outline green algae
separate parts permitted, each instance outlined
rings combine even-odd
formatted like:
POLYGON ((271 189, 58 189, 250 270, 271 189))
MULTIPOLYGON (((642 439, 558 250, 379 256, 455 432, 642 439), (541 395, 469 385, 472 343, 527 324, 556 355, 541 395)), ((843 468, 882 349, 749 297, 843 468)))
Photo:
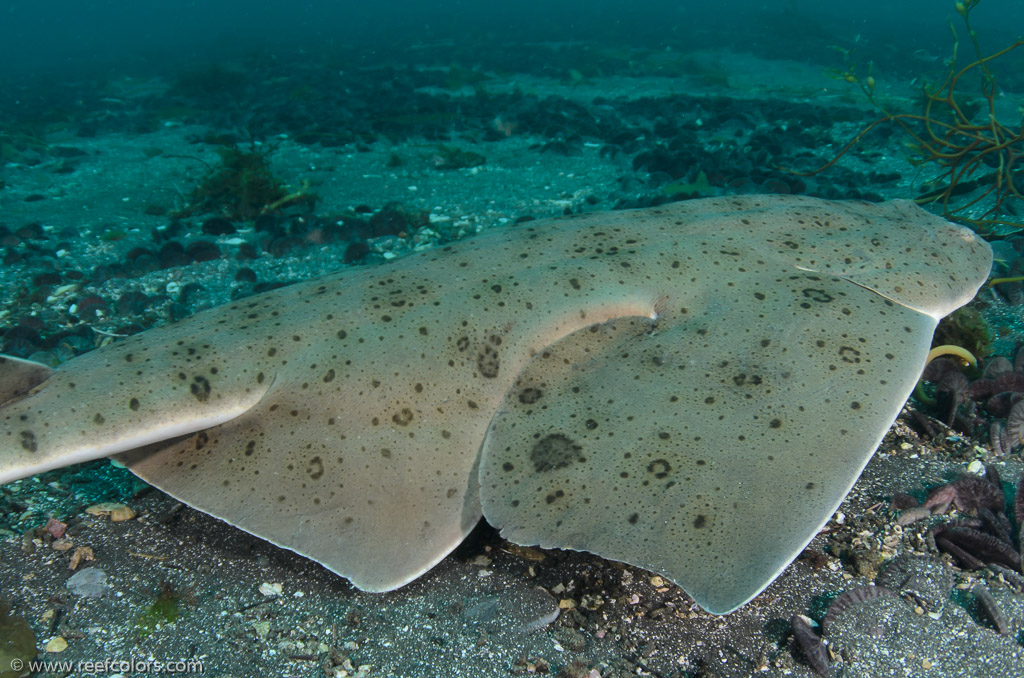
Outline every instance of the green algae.
POLYGON ((662 188, 664 194, 671 197, 684 196, 708 196, 712 194, 712 188, 708 180, 707 174, 703 170, 699 170, 693 182, 676 181, 666 185, 662 188))
POLYGON ((219 213, 235 220, 251 220, 288 194, 283 183, 271 172, 269 158, 274 149, 253 147, 245 151, 235 146, 223 146, 215 150, 221 159, 193 190, 187 207, 182 211, 181 216, 208 212, 219 213))
POLYGON ((970 306, 965 306, 958 309, 942 320, 937 327, 933 343, 935 345, 953 345, 963 347, 980 359, 992 354, 992 333, 987 322, 979 311, 970 306))
POLYGON ((168 582, 162 582, 161 590, 157 597, 138 618, 136 626, 136 633, 142 637, 147 637, 164 625, 172 623, 182 615, 182 604, 189 597, 188 593, 182 593, 178 591, 168 582))

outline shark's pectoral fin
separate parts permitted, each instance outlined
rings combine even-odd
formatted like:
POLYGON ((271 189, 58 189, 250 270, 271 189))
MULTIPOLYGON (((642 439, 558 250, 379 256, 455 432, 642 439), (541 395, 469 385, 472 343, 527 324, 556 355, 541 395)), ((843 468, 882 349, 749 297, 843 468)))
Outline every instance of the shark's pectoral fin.
POLYGON ((935 326, 933 318, 887 300, 866 289, 837 278, 787 272, 784 284, 768 285, 775 275, 742 289, 719 289, 682 310, 670 310, 657 322, 628 318, 581 330, 551 345, 534 358, 503 402, 482 449, 481 490, 485 517, 513 542, 588 551, 667 575, 710 612, 727 613, 754 597, 786 567, 831 516, 866 464, 914 385, 935 326), (751 308, 742 318, 736 311, 741 303, 751 308))
POLYGON ((202 374, 188 368, 168 374, 161 362, 143 357, 145 349, 138 349, 138 337, 101 352, 88 353, 57 370, 32 362, 0 355, 0 426, 5 434, 0 439, 0 484, 59 467, 89 461, 188 434, 227 422, 246 412, 262 399, 274 381, 273 377, 256 379, 246 374, 222 375, 218 369, 202 374))
POLYGON ((418 456, 400 457, 399 445, 413 438, 399 425, 388 427, 383 433, 392 437, 373 442, 372 433, 354 428, 352 412, 331 398, 294 399, 287 389, 273 392, 244 416, 185 437, 144 447, 117 456, 133 473, 180 501, 277 545, 313 559, 345 577, 361 590, 390 591, 424 574, 460 543, 481 518, 476 466, 446 476, 439 470, 422 471, 418 456))
POLYGON ((47 366, 39 363, 10 356, 0 355, 0 406, 25 395, 33 388, 41 384, 53 374, 54 370, 47 366))

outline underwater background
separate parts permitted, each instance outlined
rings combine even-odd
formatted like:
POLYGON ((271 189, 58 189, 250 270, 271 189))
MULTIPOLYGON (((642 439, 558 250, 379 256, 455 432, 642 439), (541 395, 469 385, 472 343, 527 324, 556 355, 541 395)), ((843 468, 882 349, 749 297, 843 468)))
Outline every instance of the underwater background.
MULTIPOLYGON (((51 472, 0 487, 0 677, 13 659, 197 661, 212 676, 728 676, 1024 676, 1024 581, 1021 577, 1021 439, 1024 434, 1022 337, 1024 188, 1024 4, 1013 0, 908 0, 896 3, 748 2, 239 2, 56 2, 0 5, 0 353, 56 365, 111 341, 190 316, 203 309, 347 267, 374 266, 518 221, 732 194, 779 193, 868 200, 911 199, 986 236, 996 252, 995 283, 940 327, 936 343, 963 345, 981 360, 976 370, 949 359, 937 361, 836 517, 790 568, 755 601, 726 617, 709 616, 661 577, 584 553, 515 548, 485 526, 426 577, 384 597, 361 593, 319 566, 177 503, 104 461, 51 472), (794 614, 823 623, 830 608, 838 622, 806 631, 794 614)), ((35 675, 70 675, 56 666, 35 675)))
MULTIPOLYGON (((360 47, 369 62, 417 44, 422 46, 443 41, 478 47, 477 59, 490 59, 482 40, 497 44, 590 41, 595 48, 632 47, 647 49, 721 48, 739 52, 772 53, 815 62, 828 61, 828 55, 814 51, 820 43, 848 47, 856 43, 873 45, 863 58, 878 61, 884 52, 909 71, 919 50, 932 50, 931 57, 945 57, 949 46, 948 20, 955 16, 954 3, 941 0, 907 0, 897 3, 823 3, 808 0, 693 2, 646 1, 629 3, 601 0, 585 3, 563 0, 544 2, 492 2, 395 0, 379 4, 341 1, 245 3, 227 0, 182 3, 54 0, 43 7, 11 2, 0 8, 0 54, 6 75, 80 75, 93 69, 112 68, 123 75, 185 68, 191 61, 227 58, 260 49, 307 49, 312 55, 340 47, 360 47)), ((1003 46, 1017 37, 1024 19, 1024 6, 1010 0, 984 0, 971 16, 985 47, 1003 46)))

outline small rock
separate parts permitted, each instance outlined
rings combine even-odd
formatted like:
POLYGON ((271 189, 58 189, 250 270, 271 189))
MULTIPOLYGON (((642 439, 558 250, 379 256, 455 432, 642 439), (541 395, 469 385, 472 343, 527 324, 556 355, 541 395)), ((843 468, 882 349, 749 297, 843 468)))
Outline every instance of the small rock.
POLYGON ((283 587, 281 583, 264 583, 259 586, 259 591, 263 596, 270 597, 276 597, 282 595, 283 587))
POLYGON ((45 530, 51 534, 56 539, 63 537, 67 528, 66 524, 52 517, 48 521, 45 530))
POLYGON ((127 506, 121 506, 116 508, 110 512, 110 518, 112 522, 121 522, 133 519, 136 515, 133 509, 127 506))
POLYGON ((98 598, 103 596, 108 589, 106 583, 107 575, 101 568, 91 567, 77 573, 68 579, 65 586, 73 593, 82 597, 89 598, 98 598))
MULTIPOLYGON (((116 512, 121 512, 120 515, 124 515, 123 510, 132 511, 128 507, 121 503, 109 502, 102 502, 88 507, 84 510, 88 515, 101 516, 110 515, 116 512)), ((134 516, 134 511, 131 515, 134 516)))
POLYGON ((185 249, 185 253, 192 261, 199 262, 210 261, 219 258, 221 254, 219 247, 215 244, 211 242, 203 240, 199 240, 189 244, 185 249))
POLYGON ((61 636, 55 636, 48 641, 45 646, 45 652, 58 653, 65 651, 67 649, 68 645, 67 641, 61 636))
POLYGON ((69 569, 76 570, 81 563, 95 560, 95 556, 92 548, 87 546, 77 548, 73 553, 69 562, 69 569))

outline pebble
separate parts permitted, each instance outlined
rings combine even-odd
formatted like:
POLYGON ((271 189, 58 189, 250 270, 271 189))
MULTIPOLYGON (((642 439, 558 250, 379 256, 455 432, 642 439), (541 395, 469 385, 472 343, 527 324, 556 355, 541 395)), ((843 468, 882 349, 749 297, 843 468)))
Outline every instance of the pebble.
POLYGON ((73 593, 82 597, 89 598, 98 598, 103 596, 108 589, 106 583, 107 575, 101 568, 92 567, 78 572, 67 580, 66 587, 73 593))
POLYGON ((211 242, 203 240, 199 240, 191 243, 185 248, 185 253, 192 261, 199 262, 210 261, 219 258, 221 254, 219 247, 215 244, 211 242))
POLYGON ((121 522, 133 519, 137 515, 132 508, 126 506, 122 506, 115 509, 110 512, 110 518, 112 522, 121 522))
POLYGON ((109 515, 114 522, 119 522, 114 517, 115 512, 119 516, 121 521, 134 517, 134 511, 123 504, 112 502, 102 502, 90 506, 85 509, 86 514, 97 516, 109 515))
POLYGON ((77 569, 82 562, 92 561, 96 559, 92 548, 87 546, 86 546, 76 548, 72 555, 68 565, 69 569, 73 571, 77 569))
POLYGON ((275 583, 264 583, 259 586, 259 591, 263 596, 270 597, 276 597, 282 595, 283 587, 281 583, 275 583))
POLYGON ((45 652, 58 653, 65 651, 67 649, 68 645, 67 641, 61 636, 55 636, 48 641, 45 646, 45 652))
POLYGON ((48 532, 56 539, 63 537, 68 526, 64 523, 51 517, 46 524, 45 529, 48 532))
POLYGON ((237 270, 234 280, 238 282, 256 283, 257 279, 257 274, 251 269, 247 267, 237 270))
POLYGON ((130 508, 123 504, 111 502, 103 502, 85 508, 85 512, 90 515, 101 516, 108 515, 112 522, 121 522, 132 519, 136 516, 136 513, 130 508))

